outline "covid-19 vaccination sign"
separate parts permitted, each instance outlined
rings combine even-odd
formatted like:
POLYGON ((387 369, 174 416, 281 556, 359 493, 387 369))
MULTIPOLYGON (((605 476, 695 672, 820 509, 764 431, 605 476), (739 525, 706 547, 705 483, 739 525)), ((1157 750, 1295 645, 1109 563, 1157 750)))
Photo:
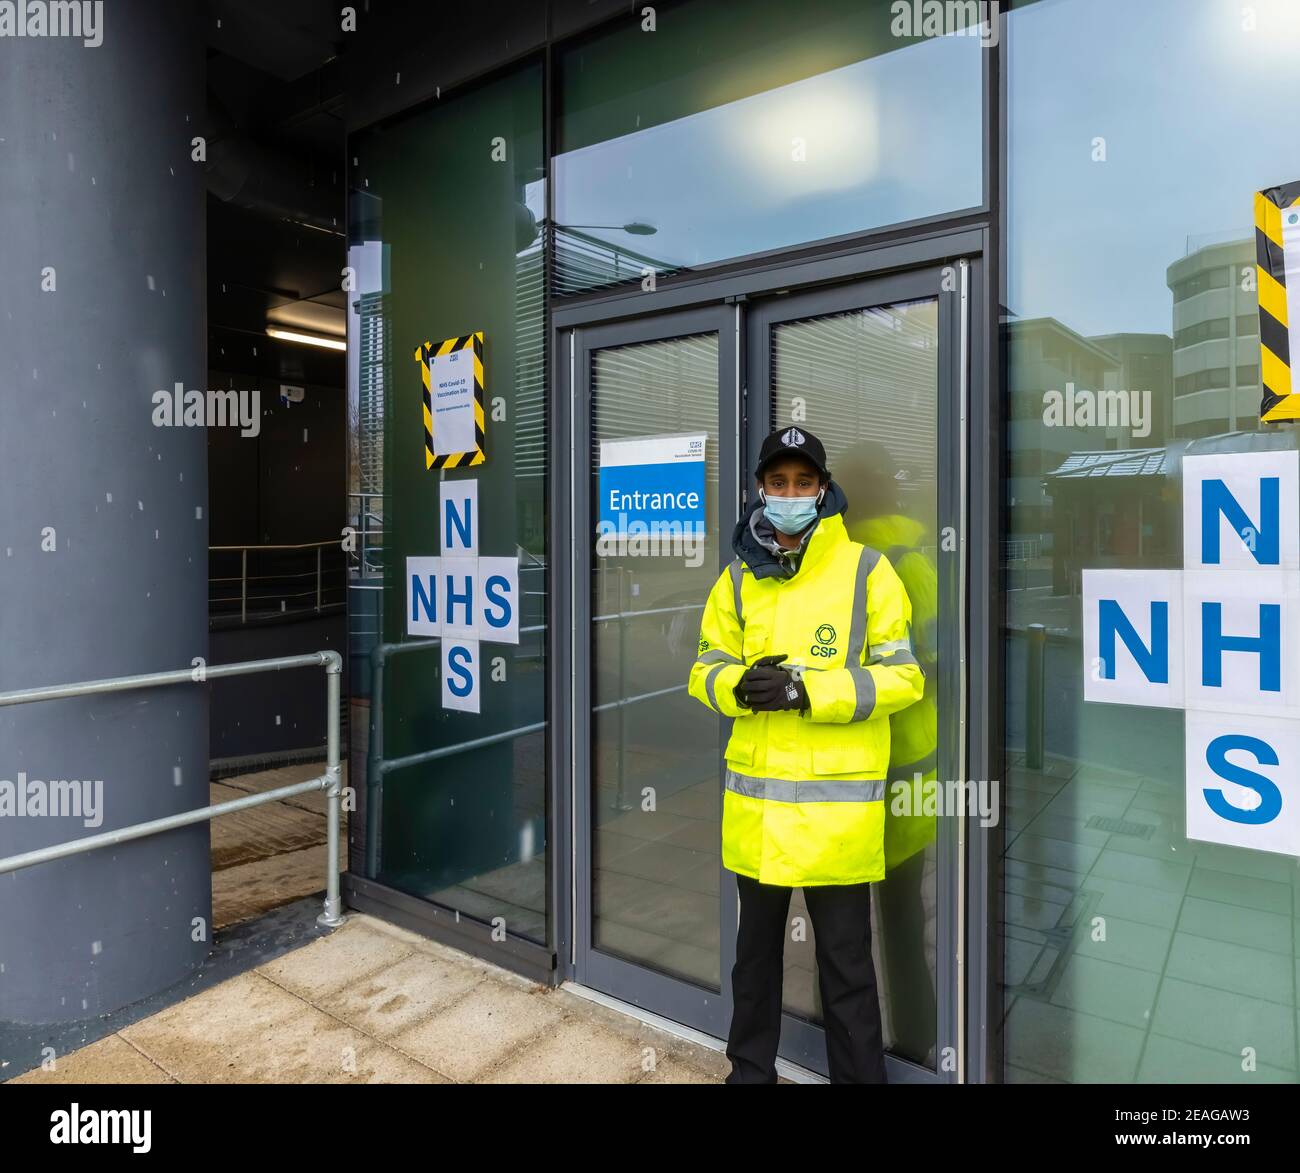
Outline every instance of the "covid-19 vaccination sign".
POLYGON ((1300 452, 1284 451, 1183 457, 1184 564, 1182 570, 1084 570, 1083 577, 1085 700, 1184 709, 1186 714, 1185 765, 1186 838, 1300 856, 1300 452))
POLYGON ((705 530, 705 432, 599 441, 599 459, 597 528, 598 536, 681 535, 702 537, 705 530))

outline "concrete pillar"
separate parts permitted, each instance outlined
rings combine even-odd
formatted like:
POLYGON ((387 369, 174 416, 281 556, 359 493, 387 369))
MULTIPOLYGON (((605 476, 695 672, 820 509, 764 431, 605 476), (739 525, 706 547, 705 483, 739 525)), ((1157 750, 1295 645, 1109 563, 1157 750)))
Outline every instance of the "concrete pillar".
MULTIPOLYGON (((164 388, 206 389, 204 165, 191 159, 191 141, 203 126, 204 52, 192 5, 171 0, 115 0, 102 6, 102 43, 92 48, 75 38, 6 38, 0 45, 0 665, 0 691, 180 667, 207 655, 207 469, 204 428, 154 426, 153 395, 164 388)), ((23 1023, 65 1022, 111 1011, 181 980, 204 958, 212 940, 207 824, 0 876, 0 1019, 23 1023)), ((205 687, 191 686, 0 709, 0 857, 206 804, 208 720, 205 687), (37 813, 39 795, 58 779, 102 784, 100 809, 88 817, 37 813), (12 793, 25 774, 27 794, 12 793)))

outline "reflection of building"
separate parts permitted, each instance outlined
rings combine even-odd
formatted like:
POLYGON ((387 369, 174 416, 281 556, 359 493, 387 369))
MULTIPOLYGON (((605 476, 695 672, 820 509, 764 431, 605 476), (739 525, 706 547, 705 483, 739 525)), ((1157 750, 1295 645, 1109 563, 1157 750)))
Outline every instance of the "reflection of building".
POLYGON ((1172 390, 1173 384, 1172 339, 1166 334, 1117 333, 1090 337, 1089 341, 1102 348, 1115 358, 1115 366, 1108 372, 1105 391, 1120 390, 1141 396, 1145 417, 1140 428, 1133 426, 1107 429, 1107 440, 1117 448, 1126 448, 1158 442, 1172 435, 1172 390))
POLYGON ((1179 485, 1169 474, 1171 465, 1176 468, 1175 452, 1181 445, 1167 447, 1074 452, 1043 477, 1044 490, 1052 499, 1051 594, 1059 595, 1079 594, 1081 568, 1161 564, 1175 558, 1181 530, 1177 524, 1180 507, 1179 485))
POLYGON ((1044 474, 1045 490, 1053 502, 1052 519, 1051 594, 1078 594, 1081 589, 1080 571, 1084 568, 1177 566, 1181 564, 1182 518, 1181 463, 1183 456, 1227 452, 1288 450, 1295 447, 1295 436, 1290 431, 1222 433, 1189 440, 1172 440, 1164 446, 1138 449, 1072 452, 1058 467, 1044 474))
POLYGON ((1204 436, 1240 428, 1257 429, 1261 396, 1257 298, 1254 288, 1255 247, 1252 238, 1202 247, 1169 266, 1166 280, 1173 294, 1174 369, 1173 435, 1181 437, 1204 436))
POLYGON ((1006 538, 1004 562, 1020 564, 1027 571, 1050 551, 1053 504, 1046 491, 1044 476, 1077 450, 1097 448, 1103 433, 1094 428, 1049 424, 1044 416, 1048 394, 1103 390, 1120 364, 1111 353, 1051 317, 1011 322, 1007 328, 1009 387, 1008 414, 1009 448, 1017 453, 1013 475, 1008 479, 1007 493, 1015 528, 1006 538))
POLYGON ((660 277, 677 271, 677 266, 569 226, 557 225, 552 228, 554 251, 554 290, 559 295, 606 286, 633 279, 640 279, 647 270, 660 277))

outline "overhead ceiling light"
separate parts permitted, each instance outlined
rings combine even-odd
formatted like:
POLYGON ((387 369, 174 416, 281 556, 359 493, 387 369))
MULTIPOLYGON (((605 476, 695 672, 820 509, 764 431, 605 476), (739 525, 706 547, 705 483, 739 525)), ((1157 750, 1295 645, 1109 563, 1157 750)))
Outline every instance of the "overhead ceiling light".
POLYGON ((342 339, 309 334, 268 326, 266 332, 269 336, 282 340, 312 345, 333 350, 346 351, 346 341, 342 339))

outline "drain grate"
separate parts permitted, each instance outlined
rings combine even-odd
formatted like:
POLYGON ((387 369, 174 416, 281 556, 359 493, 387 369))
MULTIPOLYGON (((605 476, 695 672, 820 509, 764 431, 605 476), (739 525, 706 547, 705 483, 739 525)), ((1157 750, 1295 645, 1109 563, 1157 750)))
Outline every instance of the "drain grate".
POLYGON ((1095 815, 1087 820, 1085 826, 1090 829, 1094 829, 1114 834, 1139 838, 1149 840, 1155 829, 1154 825, 1129 821, 1119 818, 1095 815))

